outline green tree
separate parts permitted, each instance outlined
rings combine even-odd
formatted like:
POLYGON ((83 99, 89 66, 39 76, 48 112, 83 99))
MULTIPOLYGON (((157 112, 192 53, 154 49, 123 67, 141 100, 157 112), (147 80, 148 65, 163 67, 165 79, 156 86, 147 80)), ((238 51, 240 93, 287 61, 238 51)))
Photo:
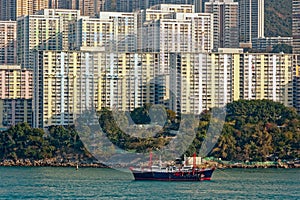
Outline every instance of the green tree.
POLYGON ((271 53, 282 53, 280 52, 287 53, 292 53, 292 46, 285 44, 276 44, 278 45, 274 45, 272 49, 271 53))

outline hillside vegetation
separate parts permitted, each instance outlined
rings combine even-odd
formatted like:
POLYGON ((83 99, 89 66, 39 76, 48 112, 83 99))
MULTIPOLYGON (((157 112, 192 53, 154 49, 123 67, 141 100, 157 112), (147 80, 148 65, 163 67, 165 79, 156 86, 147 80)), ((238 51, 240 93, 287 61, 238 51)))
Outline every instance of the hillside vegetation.
MULTIPOLYGON (((139 128, 152 120, 151 113, 151 104, 146 104, 145 106, 136 109, 130 113, 128 113, 133 121, 129 121, 119 113, 118 116, 114 116, 112 111, 105 109, 99 112, 99 120, 99 124, 95 123, 95 130, 89 125, 85 125, 80 128, 76 126, 76 133, 74 127, 63 127, 61 126, 51 127, 47 134, 41 129, 35 129, 31 128, 26 124, 19 124, 0 134, 0 159, 23 159, 27 158, 34 160, 54 158, 58 158, 64 162, 68 160, 92 160, 92 157, 101 158, 105 154, 110 155, 116 151, 115 145, 122 149, 133 152, 148 152, 152 150, 159 150, 176 138, 186 136, 181 133, 174 134, 172 131, 185 126, 187 130, 185 134, 196 132, 196 137, 192 140, 186 140, 175 145, 174 150, 190 148, 185 153, 190 156, 195 152, 199 152, 202 144, 207 135, 207 131, 210 124, 211 116, 211 111, 206 111, 201 114, 199 123, 192 118, 180 116, 176 117, 175 112, 166 109, 165 118, 160 115, 154 116, 156 121, 166 121, 162 128, 157 129, 157 125, 150 125, 148 129, 143 129, 139 128), (128 126, 134 122, 141 124, 137 126, 128 126), (83 143, 89 147, 93 149, 85 149, 83 143), (99 125, 100 125, 103 131, 101 134, 99 125), (92 150, 92 156, 87 150, 92 150)), ((227 113, 225 122, 221 136, 218 138, 212 138, 210 142, 216 144, 209 155, 225 160, 238 161, 261 161, 283 159, 291 160, 300 157, 300 122, 299 117, 293 108, 287 108, 282 104, 267 100, 241 100, 227 105, 227 113)))
POLYGON ((284 159, 290 159, 299 158, 300 154, 300 121, 294 109, 288 108, 281 104, 267 100, 256 100, 248 101, 242 100, 240 101, 231 103, 227 107, 227 115, 225 124, 223 128, 223 132, 217 144, 211 153, 216 157, 220 157, 226 160, 251 161, 259 161, 274 160, 279 158, 284 159))
POLYGON ((291 37, 292 35, 292 0, 265 0, 265 36, 267 37, 282 36, 287 36, 291 37))
POLYGON ((9 159, 15 160, 22 159, 38 160, 56 158, 62 162, 66 162, 69 160, 87 160, 91 158, 91 156, 85 149, 82 143, 74 129, 70 127, 66 128, 59 126, 54 126, 50 128, 48 133, 46 134, 44 130, 36 128, 31 128, 27 123, 22 123, 12 127, 6 131, 0 133, 0 160, 9 159))
MULTIPOLYGON (((285 107, 283 104, 267 100, 253 100, 249 101, 243 100, 227 104, 227 114, 222 133, 210 155, 226 160, 247 161, 262 161, 280 159, 292 159, 300 157, 300 122, 299 117, 294 109, 285 107)), ((172 111, 168 111, 168 122, 162 130, 152 137, 141 138, 131 137, 123 132, 115 123, 110 111, 102 111, 100 122, 101 126, 105 131, 112 142, 123 149, 140 152, 146 152, 152 149, 159 149, 166 145, 171 140, 169 130, 178 128, 178 124, 183 124, 190 123, 190 128, 195 127, 196 137, 185 153, 190 156, 195 152, 199 152, 203 141, 206 137, 211 117, 211 112, 207 111, 202 113, 198 126, 193 126, 193 122, 187 122, 184 116, 185 121, 181 121, 182 117, 175 120, 172 111)), ((144 106, 143 108, 139 108, 131 113, 135 115, 133 119, 135 118, 145 122, 149 121, 149 110, 150 106, 144 106)), ((185 144, 179 144, 175 147, 179 149, 185 144)), ((152 133, 143 133, 145 135, 152 133)), ((141 133, 136 134, 141 136, 141 133)), ((180 135, 175 136, 180 138, 180 135)))

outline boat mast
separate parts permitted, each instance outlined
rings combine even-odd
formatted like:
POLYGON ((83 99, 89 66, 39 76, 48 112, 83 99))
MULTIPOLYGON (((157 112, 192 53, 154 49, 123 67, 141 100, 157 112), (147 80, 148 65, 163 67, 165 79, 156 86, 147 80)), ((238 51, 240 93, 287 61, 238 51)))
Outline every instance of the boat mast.
POLYGON ((159 155, 159 167, 162 167, 161 155, 159 155))
POLYGON ((152 168, 152 158, 153 154, 152 156, 152 151, 150 151, 149 158, 149 168, 152 168))
POLYGON ((196 153, 194 153, 193 156, 193 168, 196 168, 196 153))

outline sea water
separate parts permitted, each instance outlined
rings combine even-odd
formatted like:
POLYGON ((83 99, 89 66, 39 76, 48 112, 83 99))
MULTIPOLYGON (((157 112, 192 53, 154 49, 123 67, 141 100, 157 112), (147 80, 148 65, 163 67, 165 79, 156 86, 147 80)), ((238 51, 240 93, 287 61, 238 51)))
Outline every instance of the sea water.
POLYGON ((153 199, 157 200, 162 199, 300 199, 300 169, 235 169, 215 170, 211 181, 195 182, 171 182, 149 181, 134 181, 132 174, 119 170, 95 168, 79 168, 79 170, 72 168, 48 167, 0 167, 0 199, 153 199))

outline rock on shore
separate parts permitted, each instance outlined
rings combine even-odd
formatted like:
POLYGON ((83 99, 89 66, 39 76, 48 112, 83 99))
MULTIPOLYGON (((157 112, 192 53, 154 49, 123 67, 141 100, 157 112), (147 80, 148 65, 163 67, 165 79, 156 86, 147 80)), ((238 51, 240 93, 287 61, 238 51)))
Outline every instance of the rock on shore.
POLYGON ((86 162, 74 161, 62 160, 58 160, 54 158, 50 159, 37 160, 25 159, 19 159, 15 160, 9 159, 2 160, 0 163, 0 166, 25 166, 32 167, 30 166, 43 167, 49 166, 54 167, 76 167, 77 165, 80 167, 89 167, 102 168, 106 168, 108 167, 100 163, 92 162, 86 162))
POLYGON ((268 165, 264 164, 251 164, 253 165, 239 163, 233 164, 228 164, 213 162, 205 162, 202 167, 213 166, 214 166, 219 169, 234 168, 247 168, 251 169, 260 168, 295 168, 300 168, 300 165, 296 163, 281 163, 268 165))

